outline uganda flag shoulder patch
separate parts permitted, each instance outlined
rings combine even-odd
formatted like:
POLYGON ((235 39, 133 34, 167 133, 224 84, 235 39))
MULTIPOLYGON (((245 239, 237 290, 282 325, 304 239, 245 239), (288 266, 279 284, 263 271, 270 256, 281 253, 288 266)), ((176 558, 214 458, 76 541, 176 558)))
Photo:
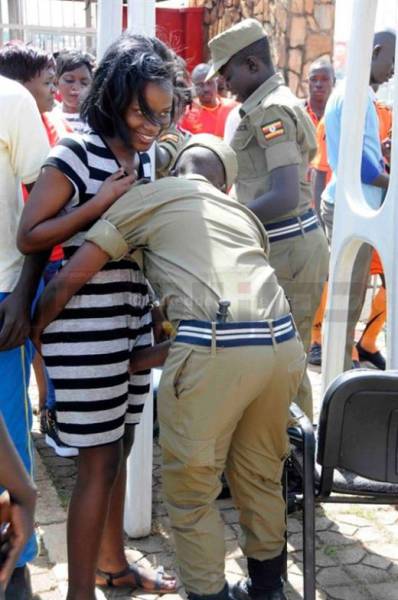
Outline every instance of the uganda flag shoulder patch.
POLYGON ((272 140, 283 135, 284 135, 285 131, 283 123, 281 120, 276 120, 272 122, 265 125, 261 128, 265 138, 267 141, 272 140))

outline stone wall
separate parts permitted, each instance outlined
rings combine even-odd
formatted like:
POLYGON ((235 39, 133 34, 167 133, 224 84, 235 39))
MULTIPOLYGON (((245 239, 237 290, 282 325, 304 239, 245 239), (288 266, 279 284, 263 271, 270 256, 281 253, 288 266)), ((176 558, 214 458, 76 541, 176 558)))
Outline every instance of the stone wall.
POLYGON ((331 57, 333 52, 333 38, 335 7, 335 0, 190 0, 190 6, 204 6, 205 43, 204 56, 208 58, 207 40, 245 18, 254 17, 262 23, 270 37, 273 49, 275 62, 279 69, 283 71, 285 78, 293 92, 301 96, 305 96, 307 92, 306 80, 310 64, 317 58, 326 56, 331 57))

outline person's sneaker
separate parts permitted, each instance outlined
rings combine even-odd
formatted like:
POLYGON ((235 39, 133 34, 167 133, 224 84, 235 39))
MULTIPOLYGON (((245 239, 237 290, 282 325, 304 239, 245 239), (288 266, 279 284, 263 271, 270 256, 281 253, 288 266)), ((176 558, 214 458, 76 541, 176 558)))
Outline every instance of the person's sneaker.
POLYGON ((322 347, 321 345, 317 343, 313 343, 310 348, 309 352, 308 353, 308 360, 309 364, 316 366, 321 366, 322 362, 322 347))
POLYGON ((382 370, 386 370, 386 361, 383 355, 379 351, 373 352, 369 352, 362 347, 358 341, 356 346, 360 360, 368 362, 374 365, 377 369, 382 370))
POLYGON ((30 574, 27 566, 15 568, 13 572, 5 593, 5 600, 33 600, 32 591, 30 578, 30 574))
POLYGON ((352 361, 352 369, 361 369, 361 365, 359 361, 354 359, 352 361))
POLYGON ((60 440, 58 433, 58 427, 55 419, 49 412, 48 414, 46 426, 45 438, 46 444, 52 448, 58 456, 68 458, 78 456, 78 449, 67 445, 60 440))

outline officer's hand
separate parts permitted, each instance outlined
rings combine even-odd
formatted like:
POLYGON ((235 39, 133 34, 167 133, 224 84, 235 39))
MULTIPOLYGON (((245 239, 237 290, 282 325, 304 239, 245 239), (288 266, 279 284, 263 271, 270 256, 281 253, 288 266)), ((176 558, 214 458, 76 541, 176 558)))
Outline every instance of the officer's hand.
POLYGON ((165 321, 165 317, 162 309, 158 306, 154 306, 152 309, 152 319, 153 333, 155 344, 161 343, 167 340, 170 336, 165 331, 163 326, 165 321))
POLYGON ((8 350, 22 345, 26 340, 30 332, 30 308, 26 301, 17 294, 11 293, 7 298, 0 303, 0 351, 8 350))

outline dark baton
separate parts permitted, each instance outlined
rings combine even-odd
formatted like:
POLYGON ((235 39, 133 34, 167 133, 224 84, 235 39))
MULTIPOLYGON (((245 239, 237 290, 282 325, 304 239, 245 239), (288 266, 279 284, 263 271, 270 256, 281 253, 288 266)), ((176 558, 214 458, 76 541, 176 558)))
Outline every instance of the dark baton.
POLYGON ((218 310, 216 314, 216 318, 217 322, 221 323, 225 323, 227 320, 228 314, 228 310, 231 304, 231 302, 227 300, 220 300, 218 306, 218 310))

